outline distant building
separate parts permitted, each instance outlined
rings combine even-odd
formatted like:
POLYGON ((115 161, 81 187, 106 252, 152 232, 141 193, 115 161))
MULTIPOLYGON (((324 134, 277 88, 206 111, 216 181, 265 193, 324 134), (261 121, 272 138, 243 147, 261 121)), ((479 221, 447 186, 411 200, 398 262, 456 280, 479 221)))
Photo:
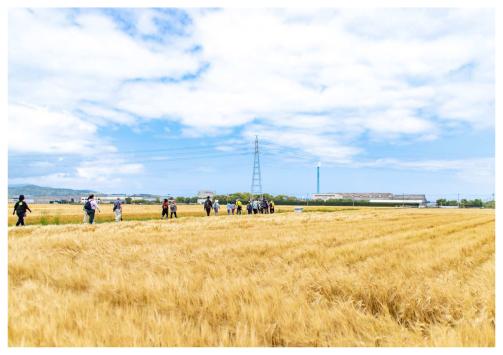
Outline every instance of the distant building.
POLYGON ((137 201, 142 200, 150 202, 155 202, 159 200, 160 200, 160 196, 153 195, 147 194, 136 194, 132 195, 127 197, 129 197, 133 200, 131 201, 137 201))
POLYGON ((427 201, 425 194, 400 194, 396 195, 391 193, 380 193, 372 192, 370 193, 327 193, 313 194, 311 199, 318 200, 322 200, 326 201, 332 199, 338 200, 343 199, 358 201, 369 201, 369 203, 380 204, 386 204, 395 205, 399 204, 408 205, 416 205, 419 207, 426 207, 427 201))
MULTIPOLYGON (((155 202, 161 199, 159 196, 147 194, 137 194, 128 196, 124 194, 108 194, 106 195, 95 195, 95 199, 100 203, 112 203, 119 198, 123 203, 129 197, 133 201, 140 201, 155 202)), ((85 203, 88 197, 89 196, 83 196, 79 198, 81 203, 85 203)))
MULTIPOLYGON (((7 203, 14 204, 19 201, 19 198, 9 198, 7 203)), ((32 203, 34 203, 34 200, 29 198, 25 198, 25 202, 29 204, 32 203)))
POLYGON ((214 192, 216 191, 205 191, 201 190, 203 191, 199 191, 197 195, 197 203, 199 204, 203 204, 207 198, 209 196, 212 200, 216 193, 214 192))
POLYGON ((126 195, 106 195, 104 196, 97 196, 97 199, 102 203, 112 203, 117 200, 118 197, 123 203, 127 197, 126 195))
POLYGON ((417 199, 401 199, 396 198, 398 199, 373 199, 369 200, 370 205, 371 204, 380 204, 401 205, 408 205, 408 206, 412 205, 420 207, 426 207, 426 202, 425 200, 417 199))
POLYGON ((35 204, 39 204, 58 203, 74 203, 79 201, 80 197, 81 196, 72 195, 60 196, 55 195, 51 196, 33 196, 30 200, 35 204))
MULTIPOLYGON (((100 203, 113 203, 118 198, 119 198, 124 202, 127 197, 126 195, 122 194, 110 194, 108 195, 95 195, 95 199, 100 203)), ((81 196, 80 199, 80 203, 85 203, 88 197, 89 196, 81 196)))
POLYGON ((312 199, 315 200, 322 200, 324 201, 332 199, 343 199, 342 194, 336 193, 315 193, 317 194, 312 194, 312 199))
POLYGON ((427 207, 428 202, 425 195, 423 194, 400 194, 396 195, 393 195, 393 200, 392 198, 394 204, 400 203, 406 205, 416 205, 417 203, 418 207, 427 207))
POLYGON ((313 194, 311 199, 319 199, 325 201, 331 199, 344 199, 355 200, 355 201, 359 200, 382 199, 393 199, 393 193, 377 193, 371 192, 373 193, 327 193, 313 194))

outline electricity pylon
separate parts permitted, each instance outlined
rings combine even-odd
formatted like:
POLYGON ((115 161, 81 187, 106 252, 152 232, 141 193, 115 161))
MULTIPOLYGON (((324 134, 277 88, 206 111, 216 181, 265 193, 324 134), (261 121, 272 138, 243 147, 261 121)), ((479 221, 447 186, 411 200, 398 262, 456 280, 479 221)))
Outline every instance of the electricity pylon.
POLYGON ((252 196, 256 195, 260 195, 262 198, 262 190, 261 177, 260 162, 259 151, 258 140, 258 136, 256 136, 255 141, 254 164, 253 168, 253 172, 251 188, 251 192, 252 196))

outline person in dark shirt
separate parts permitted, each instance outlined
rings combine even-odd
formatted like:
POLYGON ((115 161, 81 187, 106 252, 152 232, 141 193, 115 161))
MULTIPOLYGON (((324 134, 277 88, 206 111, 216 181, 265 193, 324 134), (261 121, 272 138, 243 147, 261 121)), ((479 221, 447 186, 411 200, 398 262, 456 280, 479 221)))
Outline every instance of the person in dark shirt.
POLYGON ((165 215, 167 220, 169 218, 168 214, 169 208, 169 204, 168 199, 164 199, 162 206, 162 214, 161 219, 165 219, 164 218, 165 215))
POLYGON ((207 198, 204 203, 204 208, 207 214, 207 216, 210 216, 210 214, 213 204, 211 200, 210 201, 210 196, 207 196, 207 198))
POLYGON ((20 195, 19 198, 18 202, 14 205, 14 208, 13 215, 17 213, 18 219, 16 226, 23 226, 25 225, 24 220, 26 213, 27 209, 30 213, 32 212, 26 202, 24 202, 24 195, 20 195))

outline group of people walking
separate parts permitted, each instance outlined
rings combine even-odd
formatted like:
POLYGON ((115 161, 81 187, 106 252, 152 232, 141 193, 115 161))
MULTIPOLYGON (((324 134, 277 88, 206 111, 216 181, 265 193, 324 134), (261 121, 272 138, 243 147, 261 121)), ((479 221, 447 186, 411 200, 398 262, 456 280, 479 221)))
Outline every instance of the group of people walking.
MULTIPOLYGON (((246 205, 246 209, 248 214, 265 214, 274 213, 275 209, 274 201, 269 201, 265 198, 260 199, 254 199, 249 201, 246 205)), ((212 209, 215 215, 219 215, 220 205, 218 200, 212 201, 208 195, 203 205, 207 216, 210 216, 212 209)), ((229 201, 226 206, 228 215, 234 214, 241 215, 243 212, 243 202, 238 199, 235 202, 229 201)))
MULTIPOLYGON (((246 205, 246 210, 248 214, 265 214, 274 213, 275 209, 274 201, 269 201, 265 198, 260 199, 251 199, 246 205)), ((85 201, 83 208, 83 223, 94 224, 96 212, 101 212, 98 202, 95 198, 94 194, 90 194, 85 201)), ((25 200, 24 195, 20 195, 18 201, 14 206, 13 215, 17 213, 18 219, 16 226, 25 226, 24 219, 26 215, 27 211, 32 212, 25 200)), ((176 200, 171 199, 164 199, 162 203, 162 208, 161 219, 177 218, 177 207, 176 200)), ((239 215, 243 214, 244 205, 242 201, 238 199, 233 202, 229 201, 226 206, 228 215, 239 215)), ((209 217, 213 209, 215 215, 219 215, 220 205, 218 200, 212 201, 208 195, 203 205, 206 215, 209 217)), ((118 197, 113 204, 113 211, 116 223, 122 221, 122 201, 118 197)))
MULTIPOLYGON (((101 212, 98 203, 95 198, 94 194, 91 194, 86 200, 83 207, 84 215, 83 223, 87 223, 92 224, 95 222, 95 217, 96 211, 101 212)), ((113 203, 113 210, 115 221, 118 222, 122 221, 122 201, 118 197, 113 203)))
POLYGON ((173 218, 173 214, 177 219, 177 208, 176 201, 173 199, 167 200, 169 199, 164 199, 162 205, 162 212, 161 219, 168 218, 173 218), (170 216, 168 217, 168 213, 170 213, 170 216))

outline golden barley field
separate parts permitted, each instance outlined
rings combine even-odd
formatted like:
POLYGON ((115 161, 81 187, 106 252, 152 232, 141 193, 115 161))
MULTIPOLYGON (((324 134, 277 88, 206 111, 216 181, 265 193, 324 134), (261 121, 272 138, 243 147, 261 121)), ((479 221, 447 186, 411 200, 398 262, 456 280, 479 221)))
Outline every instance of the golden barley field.
POLYGON ((284 213, 273 215, 206 217, 187 217, 172 221, 130 221, 114 223, 16 227, 9 227, 8 271, 9 275, 8 343, 14 346, 495 346, 495 218, 493 210, 390 209, 368 208, 322 213, 284 213))

